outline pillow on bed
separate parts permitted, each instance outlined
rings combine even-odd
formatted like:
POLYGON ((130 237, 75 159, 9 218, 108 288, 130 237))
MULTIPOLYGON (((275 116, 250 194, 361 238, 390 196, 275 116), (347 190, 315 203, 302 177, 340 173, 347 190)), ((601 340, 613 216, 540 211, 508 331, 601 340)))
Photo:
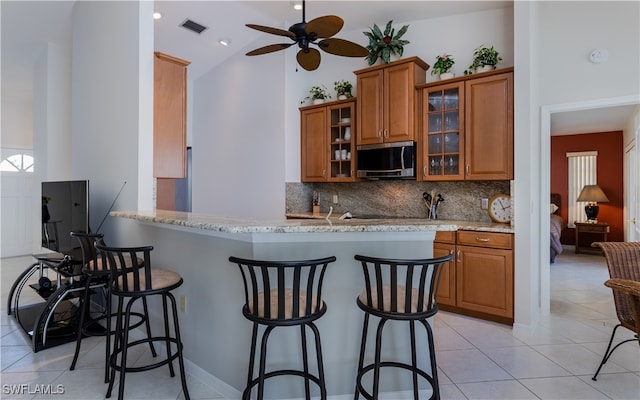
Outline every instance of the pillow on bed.
POLYGON ((550 205, 550 214, 554 214, 559 208, 556 204, 552 203, 550 205))

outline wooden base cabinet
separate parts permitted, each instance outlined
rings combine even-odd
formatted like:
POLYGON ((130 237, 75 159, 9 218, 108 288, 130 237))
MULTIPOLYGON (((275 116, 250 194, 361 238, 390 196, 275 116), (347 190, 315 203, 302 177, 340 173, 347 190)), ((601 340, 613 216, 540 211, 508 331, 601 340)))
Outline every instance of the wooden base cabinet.
MULTIPOLYGON (((437 299, 440 306, 441 305, 448 305, 455 306, 456 302, 456 270, 455 259, 446 263, 442 269, 437 299)), ((448 231, 446 232, 437 232, 435 241, 433 253, 434 257, 443 257, 451 254, 455 254, 455 243, 456 231, 448 231)))
MULTIPOLYGON (((442 275, 438 300, 443 310, 450 311, 507 324, 513 324, 513 306, 514 302, 513 283, 514 268, 513 261, 513 234, 471 231, 458 231, 456 237, 455 252, 456 256, 454 266, 442 275)), ((445 255, 446 249, 450 249, 451 244, 439 242, 437 235, 434 244, 434 256, 445 255)))

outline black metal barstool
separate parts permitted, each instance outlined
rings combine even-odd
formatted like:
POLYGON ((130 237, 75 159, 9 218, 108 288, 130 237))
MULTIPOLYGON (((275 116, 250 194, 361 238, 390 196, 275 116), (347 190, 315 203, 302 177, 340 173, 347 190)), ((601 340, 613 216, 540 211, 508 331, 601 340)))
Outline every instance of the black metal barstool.
POLYGON ((252 388, 257 385, 258 394, 256 399, 263 400, 265 380, 275 376, 288 375, 296 375, 304 378, 306 400, 311 398, 309 381, 313 381, 320 389, 320 399, 326 399, 327 395, 323 369, 321 345, 319 332, 314 322, 326 313, 327 307, 322 297, 322 284, 328 264, 337 260, 332 256, 320 259, 296 261, 263 261, 230 257, 229 261, 238 265, 242 275, 245 293, 245 303, 242 309, 243 315, 253 323, 253 328, 247 384, 242 396, 243 400, 250 399, 252 388), (303 370, 283 369, 265 372, 266 362, 267 341, 273 329, 287 326, 299 326, 301 330, 303 370), (318 372, 316 376, 309 372, 306 337, 306 326, 314 333, 318 372), (266 327, 261 337, 258 375, 254 379, 254 366, 259 325, 266 327))
POLYGON ((453 259, 453 255, 439 258, 427 259, 386 259, 357 255, 354 258, 362 263, 366 287, 357 299, 357 304, 364 312, 364 322, 362 334, 360 355, 356 380, 355 400, 361 395, 367 399, 379 399, 380 369, 386 367, 401 368, 412 372, 414 400, 418 400, 418 375, 431 384, 432 392, 431 399, 440 399, 434 342, 432 328, 427 320, 438 312, 437 297, 438 288, 443 266, 453 259), (381 361, 382 332, 385 325, 389 320, 408 321, 410 329, 411 364, 397 361, 381 361), (429 353, 431 375, 417 365, 416 337, 415 322, 420 322, 426 330, 429 353), (380 318, 377 329, 374 362, 364 366, 369 319, 371 315, 380 318), (372 369, 374 374, 372 392, 368 392, 362 385, 362 377, 372 369))
MULTIPOLYGON (((75 351, 70 370, 74 370, 78 359, 83 337, 88 336, 106 336, 105 355, 105 383, 109 383, 109 356, 111 352, 110 336, 116 331, 112 329, 111 322, 113 315, 111 306, 112 300, 110 287, 111 271, 98 257, 94 243, 98 241, 103 243, 103 235, 74 231, 70 235, 78 239, 82 253, 82 271, 84 282, 84 291, 80 299, 80 316, 75 351), (91 296, 95 289, 100 289, 104 295, 103 300, 104 306, 97 318, 90 317, 91 301, 91 296), (102 320, 105 326, 101 328, 96 326, 102 320)), ((148 312, 147 301, 143 297, 143 313, 131 313, 140 318, 138 322, 132 325, 129 329, 134 329, 146 322, 147 337, 151 336, 150 327, 146 316, 148 312)), ((154 358, 157 354, 152 343, 150 343, 150 348, 154 358)), ((144 263, 139 258, 138 263, 144 263)))
POLYGON ((108 265, 112 272, 111 292, 117 299, 117 317, 113 351, 110 356, 110 378, 106 397, 110 398, 115 380, 115 373, 119 371, 119 386, 118 399, 122 400, 124 396, 125 377, 127 372, 142 372, 168 365, 171 377, 175 376, 173 365, 173 360, 178 359, 181 382, 185 399, 190 399, 187 387, 183 356, 183 345, 181 341, 176 301, 171 291, 182 285, 183 279, 174 271, 152 268, 150 257, 153 246, 135 247, 109 247, 98 241, 95 246, 99 253, 103 264, 108 265), (150 336, 146 338, 129 342, 129 328, 131 324, 132 307, 136 301, 154 295, 162 296, 164 336, 150 336), (166 344, 166 358, 155 363, 135 367, 127 365, 127 358, 128 350, 132 347, 146 343, 151 344, 155 342, 160 342, 166 344), (170 330, 167 300, 171 303, 173 330, 173 337, 170 330), (139 263, 137 259, 143 259, 144 263, 139 263))

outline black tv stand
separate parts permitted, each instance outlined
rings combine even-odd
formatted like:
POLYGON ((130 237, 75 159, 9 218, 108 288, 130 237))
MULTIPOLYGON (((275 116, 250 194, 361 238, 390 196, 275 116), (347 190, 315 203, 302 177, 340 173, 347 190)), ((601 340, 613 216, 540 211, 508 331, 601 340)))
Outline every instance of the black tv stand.
MULTIPOLYGON (((8 314, 14 316, 32 343, 32 348, 34 352, 76 340, 78 330, 79 313, 77 297, 83 294, 85 284, 81 269, 83 263, 76 258, 66 257, 60 253, 35 254, 33 256, 37 261, 30 265, 16 280, 12 286, 8 298, 8 314), (42 301, 31 304, 21 305, 21 297, 24 287, 28 286, 38 294, 42 301), (42 288, 39 284, 39 278, 45 277, 45 271, 53 273, 55 280, 51 279, 51 288, 42 288), (37 272, 38 280, 34 283, 34 276, 37 272)), ((96 284, 92 289, 101 289, 103 284, 96 284)), ((96 323, 93 328, 97 331, 103 329, 96 323)))

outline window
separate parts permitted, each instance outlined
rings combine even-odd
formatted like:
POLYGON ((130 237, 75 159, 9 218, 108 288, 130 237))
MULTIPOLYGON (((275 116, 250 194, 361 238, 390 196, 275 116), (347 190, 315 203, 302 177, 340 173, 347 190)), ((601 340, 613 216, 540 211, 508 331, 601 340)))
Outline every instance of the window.
POLYGON ((13 172, 25 172, 32 173, 34 170, 34 159, 32 156, 25 154, 13 154, 3 160, 0 164, 0 171, 13 172))
POLYGON ((574 221, 582 221, 585 219, 584 208, 587 202, 578 202, 576 201, 582 189, 586 185, 597 184, 597 168, 596 164, 598 151, 589 151, 585 152, 574 152, 566 153, 568 160, 568 227, 575 228, 574 221))

